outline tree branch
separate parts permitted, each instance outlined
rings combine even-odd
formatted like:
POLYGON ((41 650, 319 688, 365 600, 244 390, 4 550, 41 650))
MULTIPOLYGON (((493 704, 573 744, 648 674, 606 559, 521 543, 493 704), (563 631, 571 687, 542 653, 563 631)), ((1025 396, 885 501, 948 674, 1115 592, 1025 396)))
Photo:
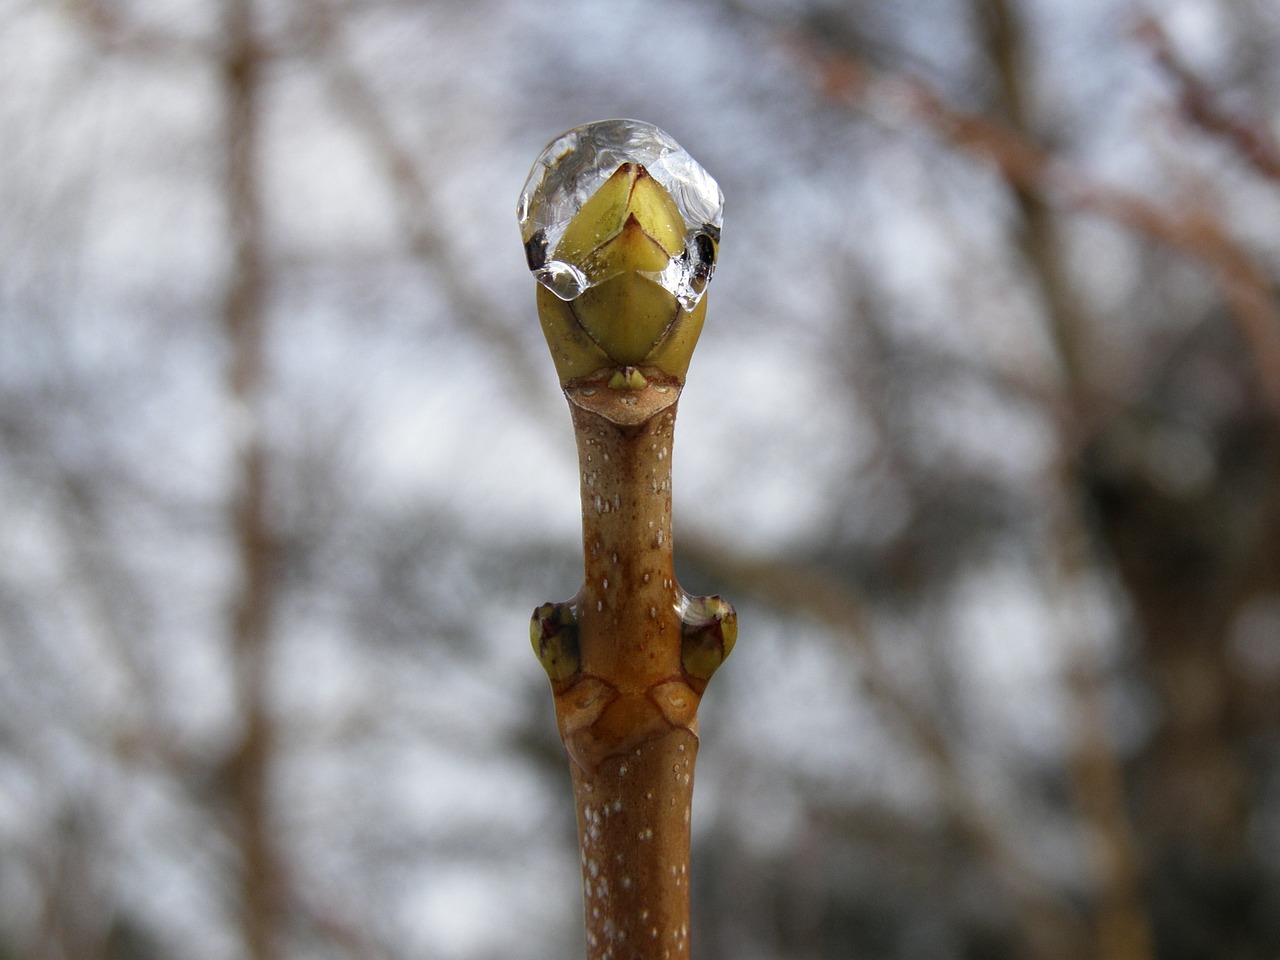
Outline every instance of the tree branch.
POLYGON ((263 430, 265 383, 266 278, 264 228, 260 178, 262 59, 256 43, 254 0, 231 0, 227 8, 225 53, 220 65, 225 114, 225 201, 233 260, 221 317, 231 351, 227 380, 238 434, 239 472, 231 520, 240 580, 233 602, 231 627, 237 698, 244 728, 230 760, 231 794, 240 859, 241 930, 250 960, 274 960, 280 954, 277 940, 283 870, 271 822, 270 795, 274 732, 270 701, 270 652, 278 594, 278 543, 268 510, 268 456, 263 430))
POLYGON ((1260 174, 1269 179, 1280 182, 1280 145, 1264 118, 1241 118, 1231 114, 1222 107, 1216 94, 1179 59, 1162 25, 1153 17, 1145 17, 1135 29, 1134 35, 1149 46, 1156 63, 1176 85, 1179 106, 1182 116, 1191 124, 1224 141, 1260 174))
POLYGON ((815 80, 823 93, 891 126, 899 126, 903 115, 918 122, 948 144, 993 168, 1013 189, 1029 191, 1052 207, 1098 215, 1205 266, 1223 297, 1253 358, 1262 401, 1272 416, 1280 417, 1280 308, 1268 271, 1227 233, 1220 222, 1195 209, 1187 213, 1172 212, 1141 196, 1100 183, 1060 160, 1027 137, 994 120, 953 107, 921 81, 882 72, 849 55, 828 53, 802 42, 800 51, 815 68, 815 80))

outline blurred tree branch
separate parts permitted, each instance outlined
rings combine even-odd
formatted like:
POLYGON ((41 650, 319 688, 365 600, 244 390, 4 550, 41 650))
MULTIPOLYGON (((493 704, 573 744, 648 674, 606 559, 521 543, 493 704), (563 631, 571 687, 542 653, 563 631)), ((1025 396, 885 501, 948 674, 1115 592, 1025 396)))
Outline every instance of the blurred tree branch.
MULTIPOLYGON (((309 10, 310 55, 324 73, 331 100, 383 169, 397 201, 396 208, 412 254, 431 269, 438 284, 458 310, 457 325, 462 332, 479 337, 499 352, 502 370, 514 374, 523 402, 553 395, 544 389, 547 382, 529 358, 534 354, 512 326, 502 321, 503 309, 468 282, 468 273, 447 233, 447 220, 441 215, 429 171, 424 171, 417 153, 399 136, 378 94, 345 56, 341 48, 341 22, 331 3, 322 3, 309 10)), ((541 404, 550 415, 551 402, 541 404)))
POLYGON ((832 52, 802 38, 796 47, 815 72, 815 80, 824 95, 857 108, 893 128, 909 118, 959 150, 992 167, 1015 190, 1028 191, 1053 208, 1096 214, 1208 267, 1253 357, 1262 399, 1272 415, 1280 417, 1280 310, 1271 278, 1258 261, 1232 238, 1220 221, 1197 208, 1182 212, 1170 211, 1137 194, 1100 183, 1002 122, 954 107, 922 81, 882 71, 845 52, 832 52))
MULTIPOLYGON (((1140 807, 1174 804, 1222 844, 1212 856, 1224 870, 1248 872, 1248 860, 1224 851, 1238 849, 1249 772, 1231 759, 1232 725, 1244 695, 1231 681, 1223 632, 1244 600, 1232 580, 1244 569, 1253 569, 1243 596, 1276 588, 1271 550, 1249 568, 1239 564, 1240 534, 1223 528, 1224 507, 1240 497, 1225 482, 1241 473, 1233 467, 1207 496, 1178 503, 1149 489, 1149 482, 1128 474, 1091 476, 1098 467, 1098 446, 1114 456, 1117 433, 1131 418, 1131 405, 1146 409, 1165 386, 1152 379, 1137 393, 1103 399, 1088 378, 1093 358, 1053 231, 1053 210, 1097 213, 1139 236, 1207 265, 1252 359, 1262 419, 1245 410, 1231 429, 1249 432, 1258 450, 1257 469, 1265 471, 1280 411, 1280 320, 1272 277, 1230 234, 1229 227, 1199 204, 1172 211, 1129 191, 1101 184, 1036 144, 1019 80, 1017 23, 1008 4, 989 0, 984 5, 988 47, 1001 80, 1005 121, 956 109, 925 84, 873 68, 855 57, 803 45, 804 55, 815 62, 824 91, 895 127, 908 117, 956 148, 996 168, 1015 196, 1022 218, 1021 250, 1038 283, 1061 357, 1068 402, 1060 455, 1045 478, 1051 494, 1049 586, 1068 610, 1088 571, 1118 566, 1137 609, 1160 700, 1171 717, 1140 766, 1157 784, 1220 783, 1215 799, 1145 795, 1140 807), (1200 570, 1204 580, 1192 590, 1177 586, 1183 562, 1200 570), (1105 517, 1100 531, 1111 554, 1101 552, 1092 516, 1105 517), (1192 675, 1201 692, 1196 696, 1187 686, 1192 675), (1200 714, 1189 704, 1207 700, 1200 714)), ((1149 956, 1154 951, 1140 896, 1143 881, 1126 810, 1132 801, 1106 726, 1102 679, 1092 653, 1079 636, 1066 645, 1066 684, 1077 705, 1079 729, 1071 767, 1081 811, 1100 843, 1094 860, 1099 898, 1098 956, 1149 956)), ((1184 86, 1184 108, 1194 122, 1228 140, 1268 177, 1267 146, 1224 113, 1185 70, 1174 68, 1184 86)), ((1179 856, 1179 846, 1154 835, 1144 823, 1148 857, 1179 856)), ((1267 497, 1249 506, 1248 515, 1272 530, 1267 497)))
POLYGON ((254 0, 228 0, 225 23, 226 43, 220 67, 224 105, 225 205, 232 260, 222 318, 231 352, 227 373, 238 465, 231 519, 238 569, 238 583, 232 603, 231 635, 235 665, 235 682, 242 732, 230 760, 232 807, 240 859, 240 915, 245 948, 250 960, 275 960, 279 955, 283 868, 272 821, 272 776, 275 733, 271 701, 271 653, 278 594, 278 542, 270 512, 269 469, 264 406, 267 392, 266 317, 267 274, 260 165, 263 61, 256 41, 254 0))
MULTIPOLYGON (((1126 809, 1121 762, 1115 751, 1104 704, 1104 681, 1095 638, 1082 635, 1079 591, 1099 562, 1077 485, 1076 445, 1065 435, 1059 438, 1060 455, 1052 459, 1044 482, 1049 492, 1049 552, 1045 572, 1052 605, 1063 612, 1050 624, 1064 663, 1064 684, 1073 707, 1074 720, 1068 765, 1081 824, 1081 842, 1094 875, 1097 914, 1091 953, 1101 960, 1142 960, 1153 956, 1149 925, 1141 894, 1141 873, 1126 809)), ((1096 418, 1086 322, 1070 278, 1049 205, 1027 182, 1010 182, 1022 223, 1016 241, 1039 289, 1045 315, 1062 370, 1066 404, 1080 422, 1096 418)), ((996 70, 999 105, 1013 134, 1029 142, 1033 137, 1032 111, 1026 92, 1028 63, 1020 10, 1015 0, 976 0, 975 11, 985 28, 984 46, 996 70)))
POLYGON ((103 53, 145 60, 177 61, 192 58, 203 61, 215 57, 215 46, 192 38, 142 27, 121 10, 122 5, 112 0, 56 0, 57 5, 77 21, 86 34, 103 53))
POLYGON ((1135 37, 1148 46, 1155 61, 1174 83, 1182 116, 1193 125, 1224 141, 1262 176, 1280 183, 1280 143, 1263 118, 1234 116, 1223 108, 1216 93, 1188 68, 1178 56, 1162 24, 1153 16, 1143 17, 1134 30, 1135 37))
POLYGON ((737 554, 723 542, 712 545, 684 537, 680 553, 717 581, 732 585, 733 590, 771 608, 815 619, 852 648, 858 680, 868 699, 883 706, 918 756, 927 763, 935 778, 941 803, 963 844, 974 852, 1004 889, 1019 915, 1022 939, 1029 956, 1048 959, 1081 956, 1079 918, 1070 903, 1056 892, 1010 843, 1004 829, 987 815, 985 803, 973 790, 956 757, 956 747, 928 710, 899 682, 881 656, 865 614, 865 606, 852 585, 822 568, 796 563, 778 557, 762 558, 737 554))

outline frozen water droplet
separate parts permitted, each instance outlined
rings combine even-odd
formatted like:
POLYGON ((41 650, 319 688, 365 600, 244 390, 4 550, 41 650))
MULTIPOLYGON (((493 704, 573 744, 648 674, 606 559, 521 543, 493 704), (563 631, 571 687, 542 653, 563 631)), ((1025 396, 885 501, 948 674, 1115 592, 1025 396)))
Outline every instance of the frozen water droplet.
POLYGON ((586 276, 580 269, 563 262, 553 261, 545 266, 533 271, 535 278, 561 300, 572 301, 590 285, 586 276))
POLYGON ((537 158, 520 196, 517 211, 529 269, 540 283, 561 300, 569 301, 608 276, 588 276, 581 267, 555 258, 557 248, 571 219, 624 162, 638 164, 668 192, 679 211, 685 226, 684 249, 661 270, 643 273, 671 292, 686 310, 692 310, 701 298, 714 271, 723 213, 723 196, 715 181, 670 135, 649 123, 627 119, 610 119, 573 128, 553 140, 537 158))
POLYGON ((662 271, 645 274, 675 295, 683 308, 691 311, 703 295, 714 272, 720 233, 719 227, 704 223, 700 228, 690 230, 686 238, 685 251, 678 257, 673 257, 662 271))

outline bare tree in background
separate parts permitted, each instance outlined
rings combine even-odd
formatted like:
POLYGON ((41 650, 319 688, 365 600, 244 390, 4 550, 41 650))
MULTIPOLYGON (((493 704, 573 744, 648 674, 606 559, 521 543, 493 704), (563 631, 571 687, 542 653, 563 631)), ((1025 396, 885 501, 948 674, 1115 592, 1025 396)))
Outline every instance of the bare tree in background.
POLYGON ((230 758, 230 799, 240 863, 240 914, 245 948, 251 960, 276 960, 283 911, 282 866, 272 808, 273 755, 276 739, 271 692, 272 640, 278 604, 279 546, 270 509, 272 472, 266 435, 265 411, 268 376, 266 309, 269 288, 264 237, 261 166, 262 62, 253 0, 235 0, 227 5, 221 74, 224 100, 226 218, 232 254, 223 316, 230 353, 228 380, 239 473, 233 482, 232 518, 238 571, 231 626, 237 711, 244 726, 230 758))
POLYGON ((0 958, 563 957, 578 948, 572 809, 537 665, 520 640, 528 610, 573 574, 577 517, 553 517, 576 473, 535 323, 511 212, 529 156, 564 127, 609 115, 638 115, 671 130, 722 177, 729 212, 697 420, 718 426, 681 452, 679 484, 712 506, 674 534, 683 583, 743 599, 741 643, 705 706, 694 900, 697 957, 1265 960, 1280 951, 1280 358, 1277 20, 1265 5, 1216 2, 1080 11, 1052 2, 628 4, 439 3, 154 5, 13 0, 0 9, 0 758, 0 958), (764 357, 781 373, 771 408, 755 396, 764 357))

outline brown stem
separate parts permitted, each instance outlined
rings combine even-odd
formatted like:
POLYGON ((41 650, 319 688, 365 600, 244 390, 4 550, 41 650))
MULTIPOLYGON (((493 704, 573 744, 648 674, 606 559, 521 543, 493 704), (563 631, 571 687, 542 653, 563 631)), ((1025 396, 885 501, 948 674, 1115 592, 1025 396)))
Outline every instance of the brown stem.
POLYGON ((689 837, 693 771, 698 742, 696 711, 708 677, 732 641, 732 610, 718 598, 690 598, 675 581, 671 537, 671 451, 679 382, 646 368, 647 385, 640 390, 610 389, 606 375, 567 387, 580 461, 585 575, 581 591, 566 604, 547 604, 535 613, 534 641, 552 680, 558 724, 570 758, 580 840, 589 960, 680 960, 689 956, 689 837))

